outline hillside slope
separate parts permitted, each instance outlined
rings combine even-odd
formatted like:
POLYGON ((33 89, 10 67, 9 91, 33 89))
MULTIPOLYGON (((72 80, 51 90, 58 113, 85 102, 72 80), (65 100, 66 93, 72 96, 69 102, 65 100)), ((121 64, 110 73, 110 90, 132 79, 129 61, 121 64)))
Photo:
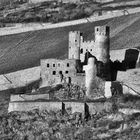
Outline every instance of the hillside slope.
POLYGON ((67 57, 68 49, 68 32, 72 30, 79 30, 84 33, 84 35, 87 40, 92 39, 94 39, 94 27, 100 25, 106 25, 110 26, 111 30, 111 49, 129 48, 134 47, 139 47, 140 43, 140 39, 139 41, 140 35, 140 13, 132 15, 130 15, 114 18, 108 20, 91 23, 83 24, 79 25, 60 28, 43 30, 24 33, 12 35, 4 36, 0 37, 0 73, 5 73, 35 66, 39 65, 40 59, 43 58, 65 58, 67 57))

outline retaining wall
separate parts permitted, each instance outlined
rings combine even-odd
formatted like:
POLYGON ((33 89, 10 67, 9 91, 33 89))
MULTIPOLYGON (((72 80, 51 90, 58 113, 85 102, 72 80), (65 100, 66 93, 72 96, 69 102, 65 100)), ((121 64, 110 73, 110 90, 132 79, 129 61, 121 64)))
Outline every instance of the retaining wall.
POLYGON ((49 94, 39 94, 31 95, 33 94, 29 95, 24 94, 20 95, 11 95, 10 100, 11 102, 18 101, 32 101, 41 99, 45 100, 49 100, 49 94))
POLYGON ((88 109, 90 113, 90 114, 94 114, 99 113, 103 111, 105 111, 107 112, 111 111, 112 107, 112 103, 108 102, 97 102, 91 103, 93 102, 89 103, 86 103, 88 107, 88 109))
POLYGON ((112 103, 108 102, 90 102, 84 103, 86 102, 82 102, 74 101, 76 102, 70 101, 59 102, 55 101, 48 101, 46 102, 10 102, 9 105, 8 112, 17 111, 29 111, 34 109, 45 110, 50 111, 50 110, 54 111, 58 111, 59 110, 63 111, 68 108, 71 108, 71 112, 74 113, 74 112, 78 112, 82 113, 82 115, 88 114, 87 113, 92 115, 93 114, 99 113, 103 111, 107 111, 107 112, 112 110, 112 103))
POLYGON ((57 111, 62 109, 62 102, 11 102, 9 103, 8 112, 17 111, 29 111, 34 109, 45 110, 51 111, 49 110, 57 111))
POLYGON ((85 113, 84 112, 85 108, 84 107, 84 103, 76 102, 63 102, 65 106, 65 110, 67 108, 71 108, 72 109, 72 113, 77 112, 85 113))

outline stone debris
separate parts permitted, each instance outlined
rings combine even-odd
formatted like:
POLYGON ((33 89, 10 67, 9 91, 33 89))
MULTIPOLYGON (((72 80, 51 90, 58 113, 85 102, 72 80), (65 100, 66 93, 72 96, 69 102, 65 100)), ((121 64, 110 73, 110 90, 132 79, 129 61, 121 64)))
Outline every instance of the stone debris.
POLYGON ((72 84, 64 84, 60 89, 54 92, 54 94, 53 98, 61 100, 68 100, 72 99, 77 100, 86 98, 85 97, 85 89, 80 87, 80 86, 72 84))

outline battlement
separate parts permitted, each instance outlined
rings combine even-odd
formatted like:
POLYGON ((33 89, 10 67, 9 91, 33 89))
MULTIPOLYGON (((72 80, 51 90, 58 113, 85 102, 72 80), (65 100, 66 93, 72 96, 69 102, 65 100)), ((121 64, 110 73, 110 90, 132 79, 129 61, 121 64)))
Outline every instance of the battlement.
POLYGON ((95 36, 96 34, 99 35, 109 36, 110 32, 110 30, 108 26, 96 26, 95 29, 95 36))
POLYGON ((81 34, 80 31, 70 31, 69 34, 69 39, 74 39, 74 37, 76 37, 80 38, 81 34))
POLYGON ((80 33, 81 37, 83 33, 82 33, 78 30, 72 30, 74 31, 69 31, 69 33, 80 33))
POLYGON ((84 41, 81 43, 86 44, 95 43, 95 40, 86 40, 88 41, 84 41))
POLYGON ((95 37, 91 40, 87 40, 89 41, 84 40, 84 38, 83 34, 79 31, 73 31, 69 32, 69 59, 77 59, 82 61, 80 62, 85 62, 85 56, 88 52, 89 53, 91 54, 87 56, 93 56, 97 57, 98 60, 105 62, 107 62, 109 58, 109 37, 110 31, 108 26, 96 26, 94 31, 95 37))

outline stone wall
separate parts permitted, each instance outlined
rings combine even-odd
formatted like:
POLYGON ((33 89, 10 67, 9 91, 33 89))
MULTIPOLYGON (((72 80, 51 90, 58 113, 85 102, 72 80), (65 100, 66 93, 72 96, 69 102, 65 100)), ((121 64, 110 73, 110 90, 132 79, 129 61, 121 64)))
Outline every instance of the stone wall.
POLYGON ((137 57, 136 60, 137 58, 136 63, 136 67, 139 68, 140 66, 140 52, 139 54, 140 50, 136 48, 131 48, 133 49, 129 48, 131 49, 127 48, 126 49, 112 50, 110 52, 110 57, 112 61, 116 61, 117 60, 121 62, 125 60, 126 58, 131 60, 135 58, 136 57, 137 57), (135 52, 135 51, 138 51, 138 56, 134 56, 136 55, 135 52), (128 52, 130 53, 127 53, 128 52))
POLYGON ((81 44, 80 53, 80 58, 81 62, 84 62, 85 58, 85 53, 86 55, 87 49, 92 55, 96 56, 96 49, 94 40, 89 41, 85 41, 81 40, 81 44))
POLYGON ((80 50, 81 44, 80 35, 80 31, 76 31, 72 32, 69 32, 69 39, 68 54, 68 58, 71 59, 76 59, 80 60, 80 50))
POLYGON ((69 34, 69 59, 73 58, 75 59, 79 59, 82 61, 80 62, 85 62, 85 60, 87 57, 91 57, 89 55, 95 56, 96 57, 98 61, 100 61, 104 63, 107 63, 109 61, 109 57, 110 41, 110 36, 109 38, 110 32, 109 27, 105 26, 98 26, 96 27, 95 28, 95 40, 88 41, 84 41, 84 39, 80 32, 79 31, 71 32, 69 34), (86 57, 86 53, 90 53, 87 55, 86 57))
POLYGON ((28 95, 24 94, 20 94, 16 95, 11 95, 10 100, 11 102, 18 101, 31 101, 40 100, 38 99, 43 100, 49 100, 49 94, 32 94, 28 95))
MULTIPOLYGON (((45 60, 41 60, 41 72, 42 82, 42 86, 47 86, 59 84, 66 82, 66 78, 70 78, 72 80, 76 78, 72 78, 75 77, 76 77, 76 75, 78 71, 78 68, 80 71, 79 67, 80 69, 79 61, 72 59, 61 60, 55 59, 45 59, 47 60, 43 59, 45 60)), ((73 81, 72 82, 73 84, 73 81)))
MULTIPOLYGON (((40 65, 39 67, 35 67, 27 69, 14 72, 3 75, 0 75, 0 91, 9 89, 14 88, 21 87, 25 86, 34 81, 38 80, 40 77, 41 69, 40 65)), ((127 49, 122 49, 120 50, 111 50, 110 53, 110 57, 112 61, 119 60, 119 61, 123 61, 125 58, 125 53, 127 49)), ((80 75, 78 76, 81 77, 77 79, 74 75, 73 79, 76 79, 73 81, 79 81, 78 83, 80 82, 80 78, 83 79, 84 77, 85 76, 80 76, 80 75)), ((136 62, 140 63, 139 59, 140 57, 140 56, 139 54, 138 61, 136 62)), ((124 74, 126 73, 124 72, 123 72, 124 74)), ((46 67, 46 64, 45 65, 46 67)))
POLYGON ((90 115, 102 112, 103 111, 109 112, 112 108, 112 103, 108 102, 92 102, 94 101, 90 102, 70 101, 59 102, 55 101, 49 101, 47 102, 10 102, 9 105, 8 112, 17 111, 29 111, 35 109, 44 110, 51 111, 49 110, 55 111, 60 110, 64 111, 64 110, 69 108, 69 110, 70 108, 72 113, 76 112, 80 112, 81 113, 84 115, 87 113, 91 114, 90 115))
POLYGON ((55 102, 49 101, 51 102, 10 102, 9 105, 8 112, 17 111, 29 111, 34 109, 45 110, 49 110, 47 111, 54 110, 54 111, 61 110, 62 108, 62 102, 55 102))
POLYGON ((65 106, 65 109, 71 108, 72 110, 71 109, 72 113, 76 112, 80 112, 84 114, 84 103, 80 102, 63 102, 65 106))
POLYGON ((86 105, 87 103, 87 107, 91 115, 92 114, 97 114, 103 111, 107 111, 107 112, 111 111, 112 107, 112 103, 108 102, 92 102, 88 103, 87 101, 86 105))

